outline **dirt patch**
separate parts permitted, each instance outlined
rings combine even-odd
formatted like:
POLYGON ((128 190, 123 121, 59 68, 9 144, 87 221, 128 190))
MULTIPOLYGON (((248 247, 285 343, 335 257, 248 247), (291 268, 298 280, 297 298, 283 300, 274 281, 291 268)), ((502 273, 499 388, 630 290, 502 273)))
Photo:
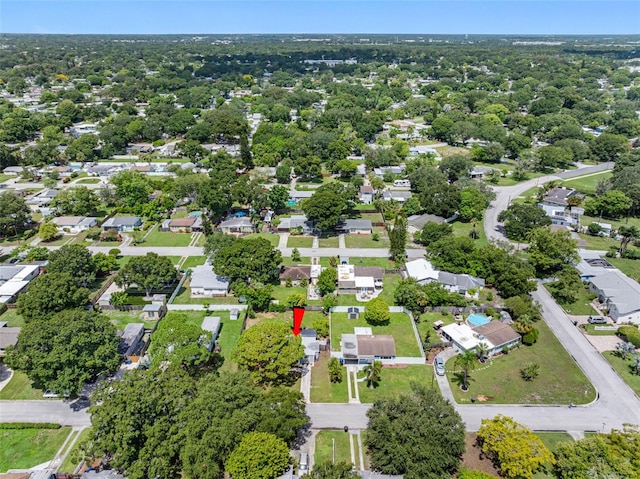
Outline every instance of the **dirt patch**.
POLYGON ((477 435, 474 433, 467 433, 465 436, 465 451, 462 458, 462 466, 472 470, 479 470, 496 477, 500 477, 499 470, 495 468, 492 462, 481 454, 481 449, 476 445, 477 435))
POLYGON ((477 395, 476 397, 476 401, 479 402, 487 402, 492 400, 493 398, 488 396, 482 395, 477 395))
POLYGON ((431 365, 432 365, 437 355, 445 349, 441 348, 434 348, 429 350, 425 351, 426 359, 426 364, 431 365))
POLYGON ((393 369, 391 368, 399 369, 403 369, 407 367, 407 365, 405 364, 385 364, 387 365, 383 365, 383 369, 393 369))
POLYGON ((254 326, 266 320, 283 319, 283 313, 271 312, 264 313, 257 313, 255 318, 247 318, 246 323, 246 329, 252 326, 254 326))

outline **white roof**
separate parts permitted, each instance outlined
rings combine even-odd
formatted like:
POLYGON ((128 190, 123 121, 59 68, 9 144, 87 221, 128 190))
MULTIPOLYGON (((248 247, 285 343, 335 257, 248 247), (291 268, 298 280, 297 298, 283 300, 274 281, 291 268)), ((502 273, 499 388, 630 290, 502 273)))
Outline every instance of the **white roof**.
POLYGON ((354 281, 355 277, 355 269, 354 265, 338 265, 337 269, 338 275, 338 281, 354 281))
POLYGON ((215 336, 217 335, 220 329, 221 322, 221 318, 216 316, 205 316, 201 324, 201 328, 202 330, 210 332, 215 336))
POLYGON ((354 327, 354 334, 357 335, 365 335, 369 336, 373 335, 371 327, 354 327))
POLYGON ((640 311, 640 284, 617 270, 610 270, 605 273, 597 275, 590 280, 591 283, 605 294, 609 303, 615 304, 620 314, 626 314, 640 311))
POLYGON ((408 276, 419 281, 432 280, 437 281, 439 273, 428 260, 421 258, 406 263, 405 266, 408 276))
POLYGON ((487 343, 490 347, 493 347, 487 339, 480 340, 471 328, 466 323, 453 323, 441 328, 441 331, 451 338, 453 342, 457 343, 466 351, 473 349, 481 342, 487 343))
POLYGON ((362 277, 356 276, 355 279, 355 284, 356 288, 374 288, 374 278, 372 277, 362 277))

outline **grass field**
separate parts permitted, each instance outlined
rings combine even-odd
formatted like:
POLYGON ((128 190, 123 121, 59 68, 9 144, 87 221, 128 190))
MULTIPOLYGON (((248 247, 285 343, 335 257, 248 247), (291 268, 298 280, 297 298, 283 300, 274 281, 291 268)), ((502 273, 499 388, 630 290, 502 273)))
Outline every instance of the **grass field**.
POLYGON ((142 311, 126 311, 110 310, 108 311, 104 311, 104 314, 108 317, 118 330, 124 330, 127 324, 132 323, 137 323, 142 322, 145 326, 145 328, 153 328, 158 321, 151 321, 143 320, 140 318, 142 311))
POLYGON ((360 319, 348 319, 347 313, 331 313, 331 339, 332 349, 337 350, 340 348, 340 339, 342 334, 353 334, 354 327, 371 327, 373 335, 389 334, 394 336, 396 351, 396 355, 400 357, 420 357, 420 349, 412 327, 410 317, 403 313, 391 313, 391 319, 389 324, 385 326, 370 326, 364 319, 362 313, 360 319))
POLYGON ((640 377, 631 370, 632 360, 629 356, 625 361, 614 351, 606 351, 602 354, 612 366, 637 395, 640 395, 640 377))
POLYGON ((373 241, 373 235, 353 235, 349 234, 345 235, 345 246, 348 248, 389 248, 389 242, 388 235, 385 229, 380 227, 373 227, 373 233, 379 234, 379 241, 373 241))
POLYGON ((144 242, 140 243, 140 246, 150 247, 151 246, 180 247, 188 246, 192 239, 192 235, 188 233, 181 233, 161 232, 156 228, 145 238, 144 242))
POLYGON ((585 404, 595 399, 595 390, 564 348, 543 321, 537 321, 536 326, 540 333, 537 343, 529 347, 523 346, 482 366, 478 364, 482 369, 469 372, 469 391, 464 392, 459 388, 455 378, 457 368, 454 364, 454 357, 446 363, 447 374, 456 402, 469 405, 471 397, 482 395, 489 398, 488 404, 553 404, 568 405, 571 401, 575 404, 585 404), (532 381, 525 381, 520 376, 520 369, 528 363, 537 363, 540 367, 540 376, 532 381))
POLYGON ((295 293, 303 294, 306 298, 307 289, 303 287, 297 286, 288 287, 284 286, 275 286, 273 289, 273 299, 278 300, 279 304, 286 304, 286 301, 289 296, 295 293))
POLYGON ((342 382, 338 383, 331 383, 329 377, 329 368, 328 370, 329 355, 325 353, 317 363, 311 368, 311 402, 326 403, 334 402, 341 403, 345 403, 348 401, 347 378, 347 373, 346 368, 342 368, 343 376, 342 382))
POLYGON ((318 433, 316 437, 316 445, 314 459, 314 464, 330 463, 335 459, 336 463, 341 462, 351 463, 350 434, 343 431, 335 431, 323 430, 318 433), (334 447, 335 445, 335 458, 333 454, 334 447))
POLYGON ((339 246, 339 239, 337 235, 335 236, 330 236, 320 237, 319 240, 319 247, 324 248, 338 248, 339 246))
POLYGON ((278 246, 280 238, 281 237, 277 234, 265 233, 255 233, 242 237, 245 239, 263 238, 268 240, 271 244, 274 247, 278 246))
POLYGON ((23 327, 25 323, 23 317, 17 314, 17 309, 7 309, 0 317, 0 321, 7 322, 7 327, 23 327))
MULTIPOLYGON (((469 236, 472 230, 474 225, 470 222, 467 223, 463 222, 457 221, 452 224, 454 234, 462 236, 469 236)), ((483 222, 478 222, 475 227, 478 237, 476 241, 476 246, 482 246, 487 244, 487 241, 484 230, 483 222)))
POLYGON ((581 233, 578 233, 578 237, 586 243, 585 249, 599 250, 608 251, 610 247, 614 247, 619 248, 621 243, 609 237, 594 236, 581 233))
POLYGON ((599 173, 567 180, 562 182, 562 185, 571 188, 575 189, 581 193, 591 195, 595 194, 597 185, 599 182, 612 176, 612 172, 608 171, 599 173))
MULTIPOLYGON (((586 285, 578 291, 578 298, 575 302, 567 304, 568 303, 559 303, 568 314, 575 315, 585 315, 598 314, 596 310, 590 305, 593 294, 589 292, 586 285)), ((545 288, 550 292, 549 285, 545 284, 545 288)))
MULTIPOLYGON (((425 365, 410 365, 405 367, 383 367, 381 374, 381 379, 378 384, 374 389, 369 388, 367 381, 358 382, 359 395, 361 403, 372 403, 380 399, 397 397, 398 395, 410 392, 410 386, 413 381, 422 384, 433 384, 433 367, 425 365)), ((358 378, 365 378, 364 373, 360 373, 358 378)))
POLYGON ((11 379, 0 392, 0 400, 42 400, 43 390, 33 387, 32 382, 26 375, 25 373, 18 371, 14 371, 11 379))
POLYGON ((610 263, 622 271, 622 272, 640 282, 640 260, 636 260, 620 258, 606 258, 610 263))
POLYGON ((287 243, 287 247, 292 248, 311 248, 313 244, 313 237, 309 236, 289 236, 287 243))
POLYGON ((98 178, 84 178, 75 182, 74 184, 97 184, 101 182, 102 181, 98 178))
POLYGON ((206 261, 207 258, 204 256, 191 256, 186 259, 182 265, 182 269, 187 269, 192 268, 196 266, 203 265, 206 261))
POLYGON ((282 260, 282 265, 288 266, 297 265, 307 265, 311 264, 311 258, 307 257, 302 257, 301 256, 300 261, 293 261, 291 257, 283 257, 282 260))
POLYGON ((4 445, 0 450, 0 473, 10 469, 27 469, 51 460, 57 452, 72 429, 68 427, 64 427, 59 429, 40 429, 4 430, 0 429, 0 443, 4 445))
POLYGON ((198 297, 192 298, 190 296, 191 290, 190 292, 189 280, 187 279, 183 284, 178 294, 174 300, 174 304, 202 304, 206 303, 213 304, 238 304, 238 299, 234 296, 219 297, 209 298, 198 297))
MULTIPOLYGON (((588 324, 581 324, 580 327, 582 329, 589 335, 598 336, 615 336, 617 329, 605 330, 595 330, 596 327, 602 325, 588 324)), ((606 325, 609 326, 611 325, 606 325)))
POLYGON ((67 456, 58 469, 58 471, 65 473, 73 473, 76 467, 83 459, 83 443, 92 435, 92 428, 86 428, 81 431, 73 447, 69 452, 67 456))

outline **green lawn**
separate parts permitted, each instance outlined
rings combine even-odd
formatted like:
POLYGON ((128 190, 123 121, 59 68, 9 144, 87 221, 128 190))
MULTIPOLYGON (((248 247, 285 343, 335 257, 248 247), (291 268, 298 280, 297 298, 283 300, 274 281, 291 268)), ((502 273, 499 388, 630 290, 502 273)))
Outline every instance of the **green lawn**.
POLYGON ((606 258, 606 260, 619 269, 624 273, 629 276, 640 282, 640 260, 627 259, 621 258, 606 258))
POLYGON ((324 248, 338 248, 339 246, 339 240, 338 236, 334 235, 330 236, 324 236, 319 238, 319 247, 324 248))
POLYGON ((3 182, 10 178, 10 176, 2 174, 0 174, 0 182, 3 182))
POLYGON ((266 239, 270 242, 273 247, 274 247, 278 246, 280 238, 281 237, 277 234, 265 233, 255 233, 248 235, 243 237, 243 238, 248 239, 258 238, 258 237, 266 239))
POLYGON ((624 360, 620 357, 616 351, 606 351, 602 354, 612 366, 635 393, 640 396, 640 377, 631 371, 632 362, 631 356, 624 360))
POLYGON ((72 449, 68 453, 65 459, 57 470, 64 473, 73 473, 78 464, 84 459, 83 444, 87 439, 91 437, 92 432, 92 428, 85 428, 80 433, 72 449))
POLYGON ((43 390, 33 387, 32 381, 27 377, 25 373, 18 371, 14 371, 11 379, 0 392, 0 400, 42 400, 43 390))
POLYGON ((192 239, 192 235, 188 233, 182 233, 160 232, 157 228, 151 231, 143 242, 138 245, 148 247, 154 246, 177 247, 183 247, 188 246, 192 239))
MULTIPOLYGON (((578 299, 574 302, 569 304, 565 303, 559 303, 568 314, 575 315, 584 315, 599 314, 591 305, 591 299, 594 293, 590 293, 586 285, 578 291, 578 299)), ((550 292, 549 284, 544 284, 545 288, 550 292)))
MULTIPOLYGON (((397 286, 401 279, 400 275, 395 274, 383 275, 383 290, 378 297, 384 300, 391 305, 395 304, 394 297, 394 293, 397 286)), ((363 305, 367 303, 357 302, 355 294, 340 294, 337 298, 337 305, 342 306, 363 305)), ((352 264, 360 265, 359 261, 350 260, 352 264)))
POLYGON ((75 182, 74 184, 97 184, 101 182, 102 181, 98 178, 84 178, 75 182))
POLYGON ((142 320, 140 317, 142 311, 127 311, 110 310, 102 312, 108 317, 118 330, 124 330, 127 324, 132 323, 138 323, 142 322, 145 326, 145 328, 152 328, 156 325, 157 321, 152 321, 142 320))
POLYGON ((179 263, 182 258, 181 256, 167 256, 170 260, 175 267, 178 263, 179 263))
POLYGON ((292 248, 311 248, 313 244, 313 237, 309 236, 289 236, 287 243, 287 247, 292 248))
POLYGON ((294 262, 291 257, 283 257, 282 260, 282 264, 287 266, 296 265, 307 265, 311 264, 311 258, 307 257, 302 257, 301 256, 300 261, 296 261, 294 262))
POLYGON ((286 301, 289 296, 295 293, 303 294, 306 298, 307 288, 296 286, 289 287, 283 286, 275 286, 273 289, 273 299, 278 300, 280 304, 286 304, 286 301))
MULTIPOLYGON (((384 269, 396 269, 397 267, 393 261, 387 258, 371 257, 361 257, 349 256, 349 263, 358 266, 375 266, 380 267, 384 269)), ((321 257, 321 265, 323 259, 326 259, 321 257)), ((327 260, 327 266, 328 264, 328 257, 327 260)))
MULTIPOLYGON (((617 329, 605 330, 596 330, 595 328, 598 326, 603 326, 605 325, 585 324, 581 324, 580 327, 581 329, 585 330, 586 334, 596 336, 615 336, 617 329)), ((609 326, 611 325, 606 325, 609 326)))
MULTIPOLYGON (((457 221, 452 223, 453 229, 454 234, 461 236, 469 236, 473 228, 473 223, 471 222, 466 223, 464 222, 457 221)), ((475 229, 478 234, 478 238, 476 241, 477 246, 482 246, 487 244, 487 241, 484 230, 483 221, 476 223, 475 229)))
POLYGON ((64 427, 59 429, 24 429, 20 430, 10 429, 0 429, 0 442, 3 446, 0 450, 0 473, 11 469, 27 469, 51 460, 55 455, 71 431, 71 427, 64 427))
POLYGON ((619 220, 615 220, 606 218, 590 217, 592 216, 583 215, 581 219, 581 225, 587 226, 593 222, 601 222, 611 224, 613 229, 617 229, 621 226, 635 226, 640 228, 640 218, 636 217, 632 217, 628 218, 628 219, 624 217, 619 220))
POLYGON ((25 323, 23 317, 17 314, 17 309, 7 309, 0 317, 0 321, 6 321, 8 327, 23 327, 25 323))
MULTIPOLYGON (((414 382, 433 385, 433 367, 425 365, 410 365, 405 367, 383 367, 381 374, 381 380, 374 389, 369 389, 367 381, 358 382, 359 395, 361 403, 370 403, 385 398, 392 398, 404 393, 408 393, 411 391, 410 384, 414 382)), ((364 378, 364 374, 360 373, 358 378, 364 378)))
MULTIPOLYGON (((589 249, 598 250, 608 251, 610 247, 614 247, 619 248, 621 243, 609 237, 595 236, 579 233, 578 232, 579 237, 586 243, 585 249, 589 249)), ((582 223, 587 225, 590 223, 582 223)))
POLYGON ((186 259, 182 266, 182 269, 187 269, 192 268, 196 266, 203 265, 206 261, 206 256, 191 256, 186 259))
POLYGON ((327 462, 331 463, 334 458, 333 453, 335 445, 335 463, 344 462, 351 463, 351 451, 349 438, 350 434, 343 431, 332 431, 324 430, 319 432, 316 437, 316 443, 314 459, 314 464, 319 464, 327 462))
POLYGON ((403 313, 391 313, 391 319, 389 324, 385 326, 370 326, 364 319, 362 314, 359 320, 348 319, 347 313, 331 313, 331 342, 333 350, 339 350, 340 346, 340 339, 342 334, 353 334, 354 327, 371 327, 373 334, 378 335, 386 334, 393 335, 395 341, 396 351, 396 355, 400 357, 420 357, 420 349, 412 327, 410 317, 403 313))
POLYGON ((595 194, 598 183, 605 179, 611 178, 613 172, 607 171, 582 177, 578 177, 568 180, 562 182, 562 185, 571 188, 575 189, 581 193, 591 195, 595 194))
POLYGON ((328 365, 329 359, 328 355, 323 354, 320 361, 316 362, 311 371, 311 402, 324 403, 345 403, 348 401, 347 376, 347 372, 346 368, 342 367, 343 377, 342 383, 331 383, 329 379, 329 374, 328 365))
POLYGON ((442 315, 441 313, 425 313, 420 316, 420 320, 417 324, 417 328, 420 334, 420 338, 424 341, 427 334, 430 334, 429 342, 438 342, 440 341, 435 330, 434 331, 433 325, 435 321, 443 321, 443 325, 451 324, 454 320, 451 314, 442 315))
POLYGON ((492 362, 485 365, 477 364, 483 369, 470 372, 470 390, 463 393, 454 379, 456 367, 453 358, 446 363, 447 374, 455 398, 458 403, 469 404, 472 396, 483 395, 491 399, 487 403, 494 404, 551 404, 568 405, 571 401, 575 404, 585 404, 595 399, 595 390, 564 348, 543 321, 538 321, 535 326, 541 333, 537 343, 530 347, 524 346, 512 351, 508 355, 495 358, 492 362), (537 363, 540 367, 540 376, 529 383, 520 377, 520 370, 526 363, 537 363))
POLYGON ((379 241, 373 241, 373 234, 369 235, 345 234, 345 246, 348 248, 389 248, 389 242, 388 235, 385 229, 381 227, 373 227, 373 233, 379 234, 379 241))

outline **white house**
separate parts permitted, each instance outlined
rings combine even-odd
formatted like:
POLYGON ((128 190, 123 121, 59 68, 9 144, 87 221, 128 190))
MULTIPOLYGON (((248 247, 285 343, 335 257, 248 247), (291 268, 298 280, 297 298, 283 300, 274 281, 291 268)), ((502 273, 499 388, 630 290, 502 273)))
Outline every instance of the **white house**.
POLYGON ((365 219, 346 219, 338 225, 336 229, 340 231, 344 232, 348 234, 365 234, 367 235, 372 234, 372 224, 371 220, 365 219))
POLYGON ((23 291, 32 280, 40 274, 40 265, 36 264, 29 264, 27 265, 0 265, 0 304, 8 303, 18 295, 22 291, 23 291))
POLYGON ((421 284, 426 284, 434 281, 438 281, 439 273, 428 260, 424 258, 421 258, 405 263, 405 267, 407 276, 414 279, 421 284))
POLYGON ((134 216, 123 216, 121 217, 113 217, 106 220, 102 225, 103 231, 112 230, 116 230, 120 232, 129 232, 134 231, 135 228, 142 226, 142 221, 140 217, 134 216))
POLYGON ((211 265, 207 263, 193 268, 190 280, 190 286, 191 290, 190 295, 193 298, 198 297, 202 297, 206 298, 211 297, 227 296, 229 290, 230 284, 227 278, 219 275, 215 274, 211 265))
POLYGON ((605 305, 608 310, 608 314, 614 322, 623 323, 629 322, 640 324, 640 284, 627 276, 620 271, 615 269, 610 269, 589 279, 589 287, 591 291, 597 295, 600 302, 605 305))
POLYGON ((443 338, 451 342, 454 348, 461 352, 474 351, 480 343, 484 343, 487 347, 489 356, 499 353, 505 347, 509 348, 521 341, 520 335, 508 324, 495 320, 483 325, 472 328, 464 323, 453 323, 445 326, 440 329, 443 338))
POLYGON ((569 188, 559 187, 549 191, 538 205, 551 219, 553 225, 568 226, 576 226, 580 224, 580 218, 584 213, 584 209, 574 206, 570 206, 568 199, 573 196, 581 196, 574 190, 569 188))
POLYGON ((65 232, 68 230, 69 233, 76 234, 89 229, 90 228, 97 225, 97 218, 93 217, 75 216, 60 216, 52 219, 52 222, 65 232))

